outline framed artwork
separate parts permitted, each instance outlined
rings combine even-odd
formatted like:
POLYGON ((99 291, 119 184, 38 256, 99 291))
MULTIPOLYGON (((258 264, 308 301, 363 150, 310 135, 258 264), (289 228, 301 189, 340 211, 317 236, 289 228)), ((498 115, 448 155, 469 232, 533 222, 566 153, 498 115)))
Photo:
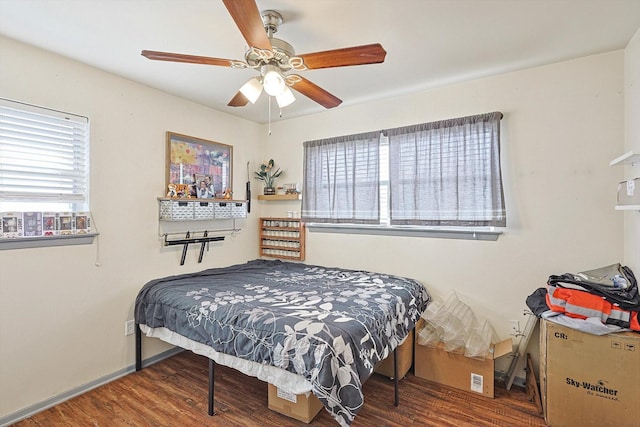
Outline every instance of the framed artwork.
MULTIPOLYGON (((233 146, 175 133, 167 132, 166 137, 167 141, 166 172, 166 185, 172 184, 179 188, 188 188, 189 194, 198 197, 200 187, 206 187, 208 191, 200 193, 207 197, 223 197, 226 189, 232 189, 232 164, 233 146)), ((188 194, 182 194, 183 198, 188 194)))

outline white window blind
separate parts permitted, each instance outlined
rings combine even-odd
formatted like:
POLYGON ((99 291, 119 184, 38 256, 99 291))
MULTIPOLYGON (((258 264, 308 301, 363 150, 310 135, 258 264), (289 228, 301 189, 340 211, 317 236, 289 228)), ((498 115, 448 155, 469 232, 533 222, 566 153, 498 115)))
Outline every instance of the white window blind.
POLYGON ((73 210, 88 210, 89 168, 89 118, 16 102, 0 98, 0 203, 4 204, 14 202, 47 205, 55 204, 66 206, 73 210))

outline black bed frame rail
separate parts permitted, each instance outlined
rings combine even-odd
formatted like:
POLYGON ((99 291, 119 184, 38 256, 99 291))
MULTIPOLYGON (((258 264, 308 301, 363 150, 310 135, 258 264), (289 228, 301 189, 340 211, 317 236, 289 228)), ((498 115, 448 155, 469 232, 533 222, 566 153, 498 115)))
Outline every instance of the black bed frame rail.
MULTIPOLYGON (((208 386, 208 415, 212 416, 215 414, 214 409, 214 381, 215 363, 213 359, 209 359, 208 386)), ((135 329, 136 355, 135 367, 136 371, 142 370, 142 333, 138 324, 135 329)), ((397 363, 398 359, 397 354, 397 346, 393 353, 393 370, 394 374, 393 378, 394 384, 394 406, 399 406, 399 387, 398 368, 397 363)))

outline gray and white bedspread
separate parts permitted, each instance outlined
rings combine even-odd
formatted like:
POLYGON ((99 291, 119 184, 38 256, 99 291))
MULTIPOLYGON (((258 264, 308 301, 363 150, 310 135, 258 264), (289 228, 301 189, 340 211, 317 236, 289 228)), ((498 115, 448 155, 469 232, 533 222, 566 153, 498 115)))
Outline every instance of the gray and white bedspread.
POLYGON ((412 329, 430 300, 427 290, 415 280, 390 275, 277 261, 256 260, 243 264, 153 280, 142 288, 136 300, 135 313, 136 323, 155 328, 163 327, 211 347, 216 351, 256 362, 281 368, 302 376, 312 384, 312 391, 342 426, 350 425, 363 403, 362 384, 371 374, 375 365, 387 357, 412 329))

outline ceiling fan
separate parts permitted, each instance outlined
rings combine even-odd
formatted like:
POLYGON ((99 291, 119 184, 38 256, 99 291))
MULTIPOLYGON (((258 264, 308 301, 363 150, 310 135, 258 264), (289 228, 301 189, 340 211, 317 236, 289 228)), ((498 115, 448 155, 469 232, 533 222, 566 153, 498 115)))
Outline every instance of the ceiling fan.
POLYGON ((244 61, 155 51, 144 50, 140 53, 148 59, 230 67, 235 68, 250 68, 259 71, 261 75, 252 78, 242 86, 235 96, 229 101, 228 106, 235 107, 245 106, 248 102, 255 103, 263 90, 269 95, 275 97, 280 108, 290 105, 295 99, 291 88, 327 108, 332 108, 341 104, 342 100, 298 74, 286 74, 292 71, 302 71, 306 70, 380 63, 384 62, 386 52, 379 43, 297 55, 290 44, 273 36, 283 21, 281 14, 273 10, 259 11, 254 0, 222 0, 249 46, 244 56, 244 61))

